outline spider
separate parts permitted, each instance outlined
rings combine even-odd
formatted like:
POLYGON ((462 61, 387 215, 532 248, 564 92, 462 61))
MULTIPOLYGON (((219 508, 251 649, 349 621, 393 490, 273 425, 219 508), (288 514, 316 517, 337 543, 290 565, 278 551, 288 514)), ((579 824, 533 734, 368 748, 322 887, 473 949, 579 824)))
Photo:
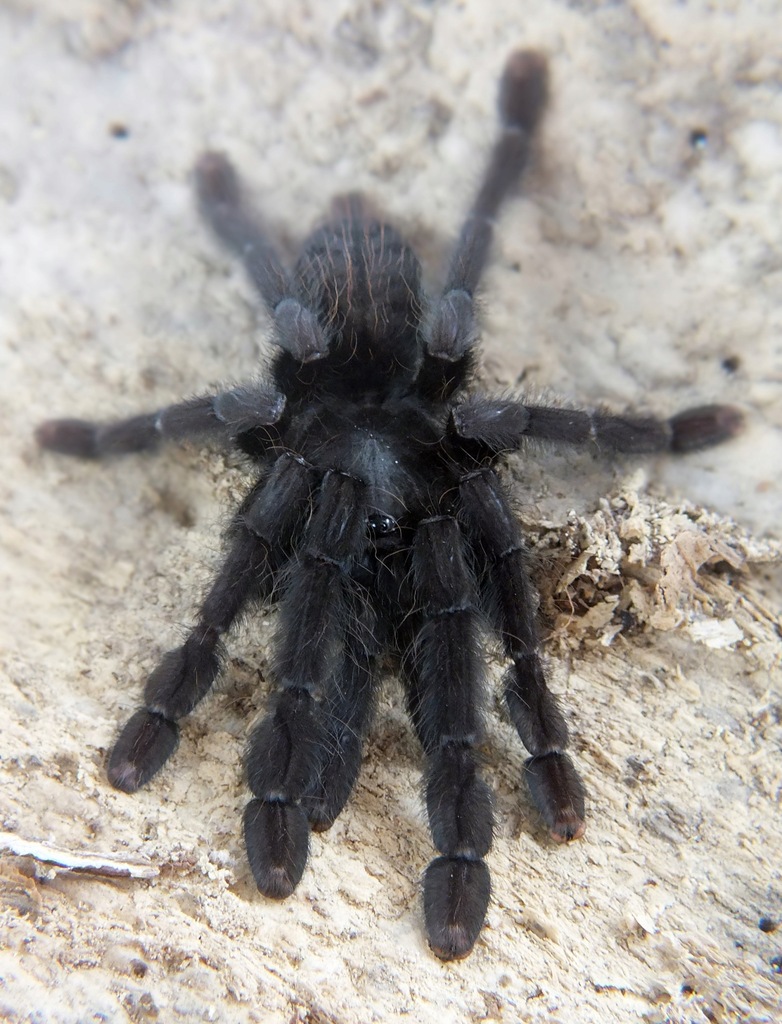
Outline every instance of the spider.
POLYGON ((285 268, 245 199, 235 169, 221 153, 205 153, 195 167, 199 209, 218 238, 242 259, 271 317, 275 350, 268 380, 254 381, 109 424, 72 419, 52 419, 37 427, 39 445, 57 453, 93 459, 152 450, 165 441, 221 442, 246 455, 253 468, 253 482, 230 523, 226 553, 183 645, 165 654, 146 684, 143 706, 126 723, 108 759, 108 778, 116 788, 131 794, 155 776, 178 747, 179 723, 208 695, 222 667, 222 640, 251 603, 280 604, 271 668, 277 688, 267 713, 249 736, 245 772, 252 797, 243 816, 247 855, 258 890, 269 898, 288 898, 303 876, 311 830, 328 830, 344 806, 357 778, 384 654, 396 656, 413 724, 427 760, 425 799, 436 856, 423 877, 424 918, 429 945, 443 961, 467 956, 480 933, 490 898, 489 852, 493 833, 492 794, 480 771, 478 750, 487 688, 486 639, 498 635, 508 662, 503 688, 510 717, 529 755, 523 774, 535 806, 556 842, 584 834, 584 789, 569 755, 567 726, 545 679, 523 537, 496 468, 505 455, 519 450, 528 439, 596 449, 603 453, 685 452, 722 442, 738 432, 742 415, 730 406, 712 405, 687 410, 667 420, 584 411, 487 396, 474 388, 478 335, 475 298, 490 249, 497 211, 521 177, 548 94, 547 62, 537 51, 512 52, 499 83, 500 131, 472 207, 467 214, 439 298, 424 296, 417 257, 395 229, 370 215, 359 195, 336 200, 329 221, 309 237, 291 274, 285 268))

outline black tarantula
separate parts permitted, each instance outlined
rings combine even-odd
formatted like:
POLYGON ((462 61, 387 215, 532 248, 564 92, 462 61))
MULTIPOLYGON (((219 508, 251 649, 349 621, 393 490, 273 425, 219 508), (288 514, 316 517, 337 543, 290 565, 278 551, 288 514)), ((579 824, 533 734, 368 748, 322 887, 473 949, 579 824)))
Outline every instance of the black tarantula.
POLYGON ((499 86, 500 134, 455 249, 442 295, 430 302, 421 289, 419 260, 395 229, 369 216, 357 196, 335 202, 332 219, 309 237, 292 274, 288 274, 244 199, 235 172, 225 156, 207 152, 195 168, 199 206, 218 238, 241 257, 269 312, 277 348, 268 382, 253 382, 106 425, 68 418, 46 421, 36 435, 44 449, 88 459, 152 450, 162 441, 220 441, 241 451, 256 465, 253 484, 231 522, 228 550, 184 644, 166 654, 145 685, 144 704, 128 721, 109 757, 108 778, 117 789, 133 793, 157 773, 176 749, 180 722, 207 695, 221 669, 223 637, 252 602, 280 602, 272 668, 277 690, 267 715, 252 732, 245 760, 251 799, 243 816, 247 854, 259 891, 283 899, 295 890, 306 864, 310 828, 321 832, 335 821, 355 784, 378 685, 378 661, 385 651, 398 655, 411 717, 427 759, 426 801, 433 842, 439 853, 423 875, 424 912, 429 944, 444 961, 468 955, 481 929, 491 892, 487 856, 493 831, 491 791, 480 775, 478 752, 486 684, 485 630, 500 637, 509 663, 504 682, 508 712, 530 756, 523 772, 534 803, 556 841, 579 838, 584 830, 584 791, 568 754, 566 724, 546 683, 535 622, 536 604, 520 529, 494 467, 528 439, 595 448, 603 453, 683 452, 719 443, 738 432, 742 416, 729 406, 690 408, 668 420, 573 410, 489 397, 472 389, 478 335, 475 298, 492 240, 495 216, 522 174, 547 97, 547 62, 535 51, 512 53, 499 86))

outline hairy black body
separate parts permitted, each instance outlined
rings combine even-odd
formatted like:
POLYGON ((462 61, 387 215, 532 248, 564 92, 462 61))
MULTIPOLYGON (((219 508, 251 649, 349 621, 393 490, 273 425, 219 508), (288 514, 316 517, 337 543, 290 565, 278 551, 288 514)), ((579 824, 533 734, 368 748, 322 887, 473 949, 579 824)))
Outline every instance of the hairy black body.
POLYGON ((522 50, 509 58, 500 89, 501 133, 456 248, 441 297, 431 302, 423 292, 418 259, 396 230, 370 217, 356 196, 336 203, 331 220, 308 239, 292 275, 287 273, 244 199, 231 164, 218 153, 202 156, 196 171, 200 208, 218 237, 242 258, 272 318, 277 349, 268 383, 256 382, 106 425, 79 420, 48 420, 36 432, 42 447, 70 455, 95 458, 148 450, 165 440, 214 440, 236 447, 258 465, 253 485, 233 518, 226 555, 184 644, 166 655, 147 681, 143 706, 126 724, 109 759, 109 779, 118 788, 132 793, 159 772, 178 744, 179 722, 208 694, 222 666, 222 638, 253 601, 280 603, 272 667, 277 688, 268 713, 250 737, 245 767, 251 795, 243 822, 249 861, 260 892, 278 899, 292 894, 305 869, 310 829, 326 830, 340 813, 356 780, 378 683, 377 660, 385 651, 398 654, 413 723, 427 758, 426 803, 437 852, 424 877, 424 907, 429 944, 444 960, 467 955, 479 934, 491 893, 486 857, 492 842, 492 799, 476 755, 486 694, 486 633, 499 636, 509 663, 504 682, 507 708, 530 757, 523 772, 535 803, 556 841, 578 838, 584 829, 584 790, 568 754, 566 724, 546 684, 535 623, 535 597, 528 578, 523 539, 494 466, 528 439, 598 447, 603 453, 684 451, 721 442, 738 431, 742 417, 728 406, 706 406, 663 420, 577 411, 489 397, 471 389, 477 340, 474 303, 500 204, 519 179, 546 99, 546 64, 540 55, 522 50))

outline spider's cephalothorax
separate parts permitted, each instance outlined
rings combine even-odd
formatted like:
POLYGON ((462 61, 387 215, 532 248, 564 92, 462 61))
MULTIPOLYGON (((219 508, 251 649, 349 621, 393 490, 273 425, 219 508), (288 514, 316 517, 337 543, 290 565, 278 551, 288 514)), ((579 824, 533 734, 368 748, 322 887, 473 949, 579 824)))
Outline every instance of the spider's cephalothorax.
POLYGON ((257 464, 254 482, 232 521, 227 552, 184 645, 166 654, 147 682, 143 707, 128 721, 109 758, 109 779, 119 789, 132 793, 158 773, 178 745, 178 723, 207 695, 221 668, 221 639, 253 600, 280 603, 272 665, 277 690, 268 713, 250 737, 245 767, 252 796, 243 818, 248 857, 258 888, 269 897, 289 896, 305 868, 310 829, 326 830, 340 813, 355 782, 376 693, 378 658, 386 650, 398 654, 412 718, 427 759, 426 803, 437 856, 424 873, 424 908, 429 943, 443 960, 467 955, 481 930, 491 890, 485 858, 492 842, 492 799, 476 755, 486 688, 485 629, 496 631, 509 662, 503 685, 509 714, 529 754, 524 775, 536 806, 556 841, 578 838, 584 830, 584 795, 579 777, 568 756, 566 724, 546 684, 535 625, 535 597, 528 578, 523 538, 493 466, 529 438, 597 448, 603 453, 684 451, 720 442, 736 433, 742 417, 729 406, 705 406, 662 420, 549 407, 468 392, 477 338, 474 303, 500 205, 521 175, 546 98, 546 64, 539 54, 522 50, 509 58, 500 87, 501 132, 456 248, 441 296, 430 302, 422 292, 418 259, 396 231, 368 215, 356 196, 336 203, 331 221, 310 237, 292 274, 287 273, 243 198, 235 173, 223 155, 205 154, 196 170, 200 208, 219 238, 242 258, 271 316, 277 349, 268 383, 254 382, 107 425, 78 420, 48 420, 36 432, 42 447, 70 455, 96 458, 152 449, 162 440, 217 440, 239 448, 257 464))

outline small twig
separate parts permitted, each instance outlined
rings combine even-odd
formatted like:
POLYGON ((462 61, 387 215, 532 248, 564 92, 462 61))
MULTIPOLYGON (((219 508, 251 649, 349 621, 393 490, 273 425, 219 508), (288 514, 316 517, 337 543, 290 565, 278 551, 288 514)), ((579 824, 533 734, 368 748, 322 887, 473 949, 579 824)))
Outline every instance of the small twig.
POLYGON ((56 869, 79 872, 85 872, 110 877, 153 878, 159 875, 159 868, 147 862, 127 860, 111 854, 78 853, 39 842, 28 841, 12 833, 0 833, 0 851, 7 851, 18 856, 28 856, 39 862, 54 865, 56 869))

